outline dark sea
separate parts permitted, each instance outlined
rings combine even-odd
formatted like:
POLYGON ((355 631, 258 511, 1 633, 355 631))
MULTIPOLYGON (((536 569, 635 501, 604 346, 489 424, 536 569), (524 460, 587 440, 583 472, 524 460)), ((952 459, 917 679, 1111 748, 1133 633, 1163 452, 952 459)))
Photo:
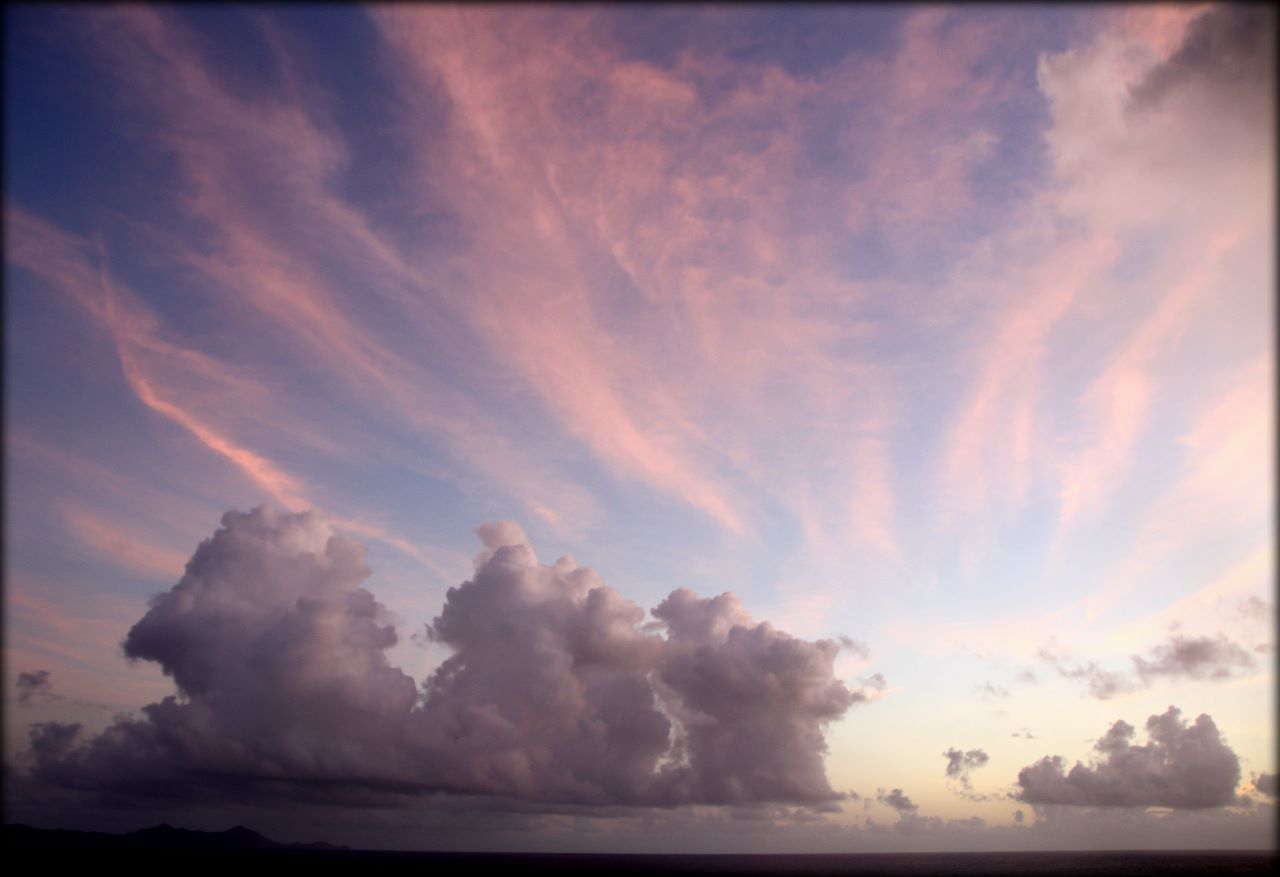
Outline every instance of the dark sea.
POLYGON ((68 851, 41 856, 44 865, 114 870, 118 866, 130 873, 216 873, 235 876, 239 872, 263 873, 275 871, 358 875, 409 874, 425 877, 441 875, 639 875, 789 875, 805 877, 824 875, 1081 875, 1128 877, 1155 877, 1159 875, 1265 875, 1276 873, 1277 855, 1271 852, 1056 852, 737 855, 492 854, 273 850, 203 853, 150 851, 68 851))

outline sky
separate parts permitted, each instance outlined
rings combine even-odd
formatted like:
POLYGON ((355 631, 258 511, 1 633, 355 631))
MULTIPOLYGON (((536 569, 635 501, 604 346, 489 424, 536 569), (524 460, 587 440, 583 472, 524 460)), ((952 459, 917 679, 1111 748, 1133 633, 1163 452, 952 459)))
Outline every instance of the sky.
POLYGON ((4 734, 7 819, 40 826, 126 831, 162 822, 214 831, 243 823, 274 838, 375 848, 564 851, 818 852, 1275 846, 1275 13, 1262 5, 451 7, 5 6, 4 245, 4 734))

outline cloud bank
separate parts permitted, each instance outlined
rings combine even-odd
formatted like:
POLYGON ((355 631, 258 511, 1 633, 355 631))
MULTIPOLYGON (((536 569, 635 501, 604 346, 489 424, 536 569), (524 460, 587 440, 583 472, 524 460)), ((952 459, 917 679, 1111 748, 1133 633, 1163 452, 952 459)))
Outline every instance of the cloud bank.
POLYGON ((1018 772, 1019 799, 1032 804, 1058 804, 1103 807, 1139 807, 1156 806, 1183 809, 1209 808, 1235 803, 1235 789, 1241 777, 1238 756, 1224 741, 1211 717, 1203 713, 1191 724, 1186 723, 1178 709, 1172 706, 1163 714, 1149 717, 1146 724, 1149 743, 1133 746, 1134 727, 1120 719, 1095 743, 1097 758, 1089 767, 1079 762, 1067 773, 1061 756, 1046 757, 1018 772))
POLYGON ((335 533, 314 513, 283 514, 262 506, 250 513, 228 512, 214 535, 199 546, 177 585, 156 597, 123 642, 126 657, 156 662, 173 679, 179 694, 143 708, 141 717, 122 717, 100 734, 84 741, 77 726, 49 722, 33 729, 34 779, 122 800, 260 795, 393 804, 435 792, 491 797, 529 805, 642 806, 778 803, 820 806, 840 798, 825 778, 823 729, 859 698, 832 674, 837 642, 801 640, 751 619, 732 593, 705 599, 681 587, 652 611, 661 633, 642 627, 646 613, 566 555, 552 565, 540 564, 524 533, 512 523, 488 524, 477 530, 484 544, 472 579, 450 590, 427 635, 453 651, 422 686, 388 661, 385 652, 398 640, 389 615, 363 583, 370 574, 361 543, 335 533))

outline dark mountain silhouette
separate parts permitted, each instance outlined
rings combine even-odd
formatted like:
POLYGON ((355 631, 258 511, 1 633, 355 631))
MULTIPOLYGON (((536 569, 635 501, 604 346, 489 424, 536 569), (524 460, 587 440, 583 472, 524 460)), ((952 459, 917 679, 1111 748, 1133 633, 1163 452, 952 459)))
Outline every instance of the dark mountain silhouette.
POLYGON ((174 827, 167 823, 121 835, 61 829, 41 829, 18 824, 4 826, 4 848, 9 849, 46 850, 154 850, 206 852, 269 850, 344 850, 349 848, 320 842, 286 844, 277 842, 243 826, 236 826, 222 832, 207 832, 174 827))

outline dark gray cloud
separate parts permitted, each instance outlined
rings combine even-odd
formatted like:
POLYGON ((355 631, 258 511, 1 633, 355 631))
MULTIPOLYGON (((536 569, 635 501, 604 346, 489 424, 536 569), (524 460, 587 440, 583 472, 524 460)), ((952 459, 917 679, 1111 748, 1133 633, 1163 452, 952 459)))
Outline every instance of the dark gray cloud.
POLYGON ((39 670, 28 672, 19 672, 16 682, 17 694, 17 704, 24 706, 30 706, 34 699, 47 700, 57 700, 61 697, 53 693, 51 685, 49 672, 44 670, 39 670))
POLYGON ((1133 745, 1134 727, 1119 720, 1095 744, 1096 757, 1089 767, 1079 762, 1067 772, 1061 756, 1046 757, 1018 772, 1019 799, 1028 803, 1118 807, 1164 806, 1174 808, 1208 808, 1233 803, 1240 774, 1238 757, 1222 738, 1211 717, 1202 713, 1191 725, 1182 719, 1180 711, 1172 706, 1163 714, 1150 716, 1145 726, 1150 741, 1143 745, 1133 745))
POLYGON ((966 751, 950 748, 941 755, 948 760, 945 770, 946 777, 959 782, 961 789, 957 792, 960 796, 973 800, 986 800, 987 795, 975 795, 972 791, 970 772, 985 765, 989 762, 989 756, 982 749, 973 749, 966 751))
POLYGON ((877 800, 904 815, 915 815, 919 807, 907 797, 900 788, 895 788, 886 793, 883 789, 878 790, 877 800))
POLYGON ((1263 772, 1253 776, 1252 781, 1254 788, 1261 794, 1270 797, 1277 797, 1277 775, 1273 773, 1267 773, 1263 772))
POLYGON ((46 724, 32 733, 36 777, 49 784, 132 798, 282 796, 290 799, 391 805, 435 793, 453 793, 537 807, 669 806, 688 803, 749 805, 768 802, 820 807, 840 798, 825 779, 823 728, 863 696, 832 676, 837 642, 801 640, 751 619, 732 593, 704 599, 686 589, 675 590, 653 612, 662 633, 646 630, 644 610, 606 586, 595 572, 566 557, 541 565, 520 528, 507 522, 479 528, 484 547, 472 579, 452 589, 426 634, 452 651, 422 687, 385 657, 397 640, 389 613, 362 584, 370 574, 362 544, 332 533, 318 516, 259 510, 224 515, 221 529, 198 547, 178 585, 157 596, 123 643, 126 657, 157 662, 179 692, 81 742, 78 727, 46 724))
POLYGON ((948 761, 945 771, 946 777, 964 779, 970 770, 978 768, 988 763, 989 757, 982 749, 973 749, 966 752, 950 747, 943 755, 948 761))
POLYGON ((1082 680, 1093 697, 1106 700, 1115 695, 1143 689, 1162 677, 1204 680, 1229 679, 1256 668, 1256 661, 1245 649, 1222 635, 1190 637, 1172 633, 1168 640, 1153 647, 1147 656, 1131 655, 1133 671, 1129 673, 1106 670, 1094 662, 1076 663, 1043 648, 1037 655, 1051 665, 1064 678, 1082 680))
POLYGON ((32 749, 37 759, 43 761, 60 759, 68 752, 83 726, 79 723, 45 722, 31 725, 30 736, 32 749))
POLYGON ((1154 68, 1133 89, 1130 96, 1131 110, 1138 111, 1160 106, 1177 94, 1195 98, 1211 97, 1220 110, 1230 112, 1266 111, 1275 76, 1275 11, 1268 4, 1215 6, 1200 15, 1188 26, 1183 43, 1168 59, 1154 68))
POLYGON ((1174 636, 1167 642, 1154 648, 1149 658, 1132 656, 1137 675, 1145 681, 1158 676, 1185 677, 1196 679, 1219 679, 1232 677, 1236 670, 1249 670, 1254 668, 1255 660, 1245 649, 1220 634, 1217 638, 1174 636))

